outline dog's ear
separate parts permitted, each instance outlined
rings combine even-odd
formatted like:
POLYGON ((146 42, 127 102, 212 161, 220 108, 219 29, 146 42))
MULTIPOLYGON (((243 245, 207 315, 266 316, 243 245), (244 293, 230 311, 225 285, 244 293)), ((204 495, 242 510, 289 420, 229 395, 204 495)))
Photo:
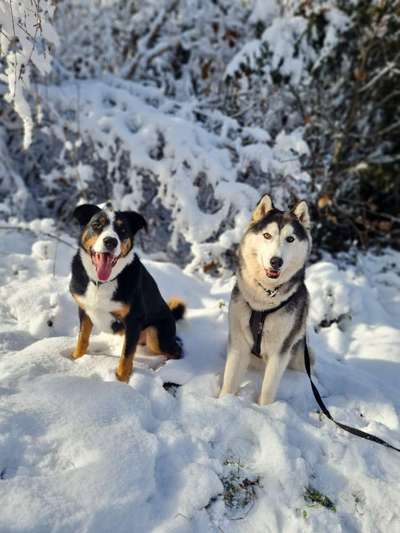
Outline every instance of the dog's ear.
POLYGON ((252 214, 252 222, 256 222, 262 218, 270 211, 274 208, 273 203, 271 198, 268 194, 264 194, 258 203, 255 209, 252 214))
POLYGON ((147 232, 147 223, 143 216, 138 213, 134 211, 127 211, 124 213, 126 216, 131 229, 132 233, 135 234, 141 229, 145 229, 147 232))
POLYGON ((303 200, 298 203, 297 204, 292 211, 302 225, 307 229, 309 229, 311 224, 309 211, 307 203, 303 200))
POLYGON ((73 215, 77 220, 82 227, 85 226, 94 215, 101 210, 97 205, 89 204, 82 204, 75 208, 73 215))

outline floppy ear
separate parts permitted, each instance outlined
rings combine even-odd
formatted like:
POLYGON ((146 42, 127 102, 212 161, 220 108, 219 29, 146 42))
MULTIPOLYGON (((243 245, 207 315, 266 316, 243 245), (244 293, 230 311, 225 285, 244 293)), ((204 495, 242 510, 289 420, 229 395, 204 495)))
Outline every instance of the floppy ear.
POLYGON ((140 229, 144 228, 147 232, 147 223, 143 216, 138 213, 134 211, 126 211, 125 213, 127 217, 129 225, 130 225, 131 230, 135 235, 140 229))
POLYGON ((294 215, 298 218, 299 222, 307 229, 309 229, 311 224, 309 211, 307 203, 303 200, 298 203, 292 211, 294 215))
POLYGON ((273 203, 271 198, 268 194, 264 194, 261 198, 252 214, 252 222, 256 222, 262 218, 270 211, 274 208, 273 203))
POLYGON ((75 208, 73 215, 78 221, 81 226, 85 226, 94 215, 101 210, 97 205, 89 204, 83 204, 75 208))

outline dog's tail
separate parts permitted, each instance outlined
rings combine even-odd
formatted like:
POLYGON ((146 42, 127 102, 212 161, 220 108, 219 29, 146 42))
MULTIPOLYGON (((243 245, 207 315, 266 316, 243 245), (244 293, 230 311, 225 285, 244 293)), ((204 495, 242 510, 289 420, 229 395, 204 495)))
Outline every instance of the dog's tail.
POLYGON ((176 321, 177 321, 183 318, 185 314, 186 310, 186 305, 181 299, 177 298, 171 298, 168 302, 168 306, 170 309, 176 321))

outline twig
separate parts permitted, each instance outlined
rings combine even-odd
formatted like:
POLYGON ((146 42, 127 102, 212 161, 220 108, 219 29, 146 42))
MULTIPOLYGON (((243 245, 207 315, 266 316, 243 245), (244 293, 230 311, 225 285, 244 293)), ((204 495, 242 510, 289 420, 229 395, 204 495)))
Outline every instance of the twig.
POLYGON ((16 37, 15 24, 13 11, 12 4, 12 0, 9 0, 12 24, 13 31, 14 47, 14 101, 16 97, 16 92, 17 72, 17 62, 16 41, 16 37))
POLYGON ((56 239, 55 248, 55 249, 53 261, 53 266, 52 273, 54 279, 56 275, 56 263, 57 259, 58 245, 59 243, 56 239))
POLYGON ((173 0, 170 5, 164 8, 155 19, 149 33, 140 39, 138 43, 138 53, 132 60, 130 65, 124 69, 126 71, 122 73, 124 78, 132 79, 137 69, 143 58, 151 56, 149 49, 152 41, 156 36, 167 19, 169 13, 173 11, 178 4, 178 0, 173 0), (148 52, 146 55, 146 49, 148 52))
POLYGON ((24 228, 24 227, 9 225, 11 226, 0 226, 0 230, 7 231, 17 231, 30 233, 34 235, 43 235, 47 237, 51 238, 69 247, 74 249, 76 247, 67 241, 56 235, 48 232, 33 230, 30 228, 24 228))
POLYGON ((1 30, 1 27, 0 30, 0 34, 6 38, 10 43, 11 41, 11 40, 8 35, 1 30))
POLYGON ((386 74, 392 70, 395 66, 395 62, 398 56, 396 56, 393 62, 388 63, 385 67, 368 82, 365 86, 360 89, 359 88, 359 93, 362 93, 366 91, 370 88, 386 74))
POLYGON ((378 212, 368 208, 365 204, 360 202, 348 201, 341 199, 341 203, 343 203, 349 205, 357 205, 364 208, 367 212, 383 218, 385 218, 397 223, 400 223, 400 218, 391 215, 383 212, 378 212))

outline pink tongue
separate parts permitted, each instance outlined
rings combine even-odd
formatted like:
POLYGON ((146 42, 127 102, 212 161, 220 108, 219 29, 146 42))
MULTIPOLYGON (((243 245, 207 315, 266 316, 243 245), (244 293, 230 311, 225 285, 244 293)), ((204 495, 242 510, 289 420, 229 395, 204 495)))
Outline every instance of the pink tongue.
POLYGON ((108 253, 95 253, 94 259, 97 275, 100 281, 107 281, 111 275, 113 259, 114 259, 113 255, 108 253))

